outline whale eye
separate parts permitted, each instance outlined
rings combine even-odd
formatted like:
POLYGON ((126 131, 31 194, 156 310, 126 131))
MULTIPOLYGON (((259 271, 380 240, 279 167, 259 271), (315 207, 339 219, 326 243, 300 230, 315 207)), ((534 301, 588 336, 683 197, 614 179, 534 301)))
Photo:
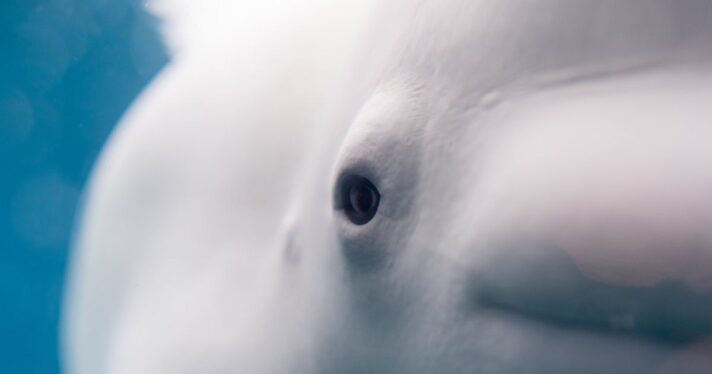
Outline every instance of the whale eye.
POLYGON ((341 208, 348 219, 355 225, 363 225, 371 221, 377 212, 380 200, 380 195, 377 189, 370 180, 360 175, 347 175, 340 180, 337 201, 337 207, 341 208))

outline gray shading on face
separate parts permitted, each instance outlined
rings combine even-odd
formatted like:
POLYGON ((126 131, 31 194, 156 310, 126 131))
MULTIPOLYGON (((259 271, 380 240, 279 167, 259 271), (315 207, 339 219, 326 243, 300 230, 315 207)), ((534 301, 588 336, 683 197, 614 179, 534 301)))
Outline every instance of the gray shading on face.
POLYGON ((203 67, 199 94, 210 96, 217 81, 237 90, 187 109, 184 85, 168 86, 159 103, 178 112, 138 114, 134 132, 123 136, 132 161, 109 165, 89 224, 83 249, 97 257, 83 265, 96 274, 86 277, 79 310, 122 327, 98 331, 76 316, 87 343, 98 341, 111 374, 260 372, 265 373, 667 373, 709 371, 712 324, 712 224, 712 153, 709 149, 712 88, 712 7, 706 1, 614 0, 476 1, 389 2, 375 19, 369 46, 333 100, 307 100, 302 91, 315 86, 298 74, 287 80, 263 71, 272 94, 262 97, 221 75, 231 73, 232 65, 213 70, 211 60, 203 67), (98 269, 113 269, 112 289, 122 298, 102 299, 88 284, 104 275, 98 269), (180 122, 158 141, 141 136, 140 125, 180 122), (307 152, 308 138, 291 121, 306 125, 318 121, 315 152, 307 152), (150 204, 125 206, 126 196, 146 197, 146 186, 160 186, 150 204), (91 248, 121 254, 123 272, 114 269, 121 261, 108 261, 91 248), (321 116, 305 117, 309 106, 333 105, 321 116), (96 223, 108 217, 125 220, 113 225, 96 223), (233 105, 236 96, 251 104, 245 107, 233 105), (195 123, 207 124, 196 135, 195 123))
POLYGON ((700 2, 669 3, 617 2, 553 2, 524 5, 452 2, 423 5, 404 33, 408 35, 389 69, 389 78, 382 81, 351 124, 337 160, 336 176, 359 174, 373 183, 380 192, 380 208, 366 224, 353 224, 335 204, 336 227, 347 275, 345 288, 350 304, 349 328, 327 344, 323 372, 414 372, 553 373, 706 372, 712 368, 708 347, 712 326, 712 295, 710 288, 712 240, 705 227, 712 222, 705 192, 712 187, 708 146, 695 138, 710 132, 699 122, 711 115, 702 104, 711 97, 708 80, 695 82, 708 71, 709 57, 687 57, 691 49, 707 56, 712 39, 712 25, 705 21, 682 26, 682 14, 711 13, 710 7, 700 2))
POLYGON ((421 114, 423 87, 400 82, 377 91, 354 123, 339 161, 341 175, 334 184, 336 196, 343 196, 344 176, 358 175, 379 190, 379 206, 367 222, 353 222, 336 199, 334 216, 346 273, 345 287, 350 312, 344 330, 327 339, 320 372, 490 372, 495 373, 706 372, 712 368, 708 340, 712 332, 712 294, 709 287, 712 240, 706 229, 711 217, 705 200, 712 181, 707 145, 694 139, 710 130, 681 121, 673 131, 667 129, 669 113, 637 114, 642 109, 670 103, 693 118, 702 118, 710 113, 700 109, 712 91, 694 92, 695 74, 672 72, 672 80, 656 70, 542 90, 543 94, 519 98, 481 115, 481 122, 496 121, 502 129, 484 130, 488 144, 475 153, 479 159, 424 171, 430 143, 416 139, 396 144, 383 122, 401 125, 390 110, 403 114, 421 137, 425 131, 421 114), (383 118, 372 112, 382 100, 390 104, 383 118), (571 124, 571 116, 586 116, 594 120, 571 124), (627 123, 631 110, 643 123, 627 123), (376 131, 362 131, 366 126, 378 126, 376 131), (605 142, 610 136, 621 136, 616 141, 605 142), (451 171, 460 176, 454 184, 451 171), (657 94, 665 86, 669 92, 657 94))

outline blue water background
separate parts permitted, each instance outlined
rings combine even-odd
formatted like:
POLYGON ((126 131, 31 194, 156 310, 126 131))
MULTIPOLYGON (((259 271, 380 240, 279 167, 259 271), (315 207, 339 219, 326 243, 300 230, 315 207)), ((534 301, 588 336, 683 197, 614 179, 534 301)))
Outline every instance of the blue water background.
POLYGON ((133 99, 167 61, 167 55, 158 34, 158 21, 143 10, 141 0, 2 0, 0 4, 0 374, 51 374, 60 372, 59 322, 71 238, 77 204, 98 155, 112 128, 133 99))

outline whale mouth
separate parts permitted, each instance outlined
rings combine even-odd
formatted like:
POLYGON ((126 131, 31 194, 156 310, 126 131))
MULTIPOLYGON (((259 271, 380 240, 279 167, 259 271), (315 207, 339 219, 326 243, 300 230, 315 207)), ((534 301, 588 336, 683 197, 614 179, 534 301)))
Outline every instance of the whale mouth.
POLYGON ((590 332, 621 338, 641 339, 673 348, 685 346, 712 335, 712 293, 699 292, 678 281, 665 281, 650 287, 617 286, 599 282, 586 276, 564 250, 543 247, 532 250, 509 249, 491 258, 486 265, 472 275, 469 291, 473 308, 492 311, 535 321, 548 326, 575 331, 590 332))
POLYGON ((606 328, 569 322, 562 322, 549 317, 534 315, 498 305, 480 305, 475 318, 477 330, 468 328, 467 333, 477 337, 477 342, 470 340, 472 356, 477 358, 472 367, 479 367, 479 360, 497 368, 490 372, 503 373, 657 373, 712 373, 712 335, 701 335, 697 338, 671 339, 652 334, 616 328, 606 328))
MULTIPOLYGON (((611 337, 626 339, 631 338, 644 340, 673 348, 686 346, 700 340, 712 337, 712 330, 709 326, 709 318, 704 319, 685 310, 685 304, 679 304, 657 312, 645 312, 646 306, 636 308, 634 302, 618 310, 608 305, 582 303, 574 307, 562 307, 556 303, 544 306, 540 304, 536 305, 514 302, 506 298, 497 297, 485 293, 478 298, 478 309, 534 321, 539 324, 561 329, 607 335, 611 337), (684 318, 690 315, 698 318, 684 318)), ((676 284, 664 285, 665 290, 674 292, 680 288, 676 284)), ((677 303, 673 300, 667 306, 677 303)))
MULTIPOLYGON (((519 280, 511 281, 483 281, 484 277, 480 277, 478 286, 472 286, 468 319, 471 327, 463 330, 478 340, 467 339, 473 346, 472 351, 479 359, 502 367, 493 372, 508 373, 520 372, 553 373, 649 373, 712 373, 712 316, 709 296, 695 293, 679 283, 669 282, 648 289, 620 288, 581 281, 554 289, 551 283, 519 280)), ((552 281, 558 277, 552 270, 547 281, 552 281)))

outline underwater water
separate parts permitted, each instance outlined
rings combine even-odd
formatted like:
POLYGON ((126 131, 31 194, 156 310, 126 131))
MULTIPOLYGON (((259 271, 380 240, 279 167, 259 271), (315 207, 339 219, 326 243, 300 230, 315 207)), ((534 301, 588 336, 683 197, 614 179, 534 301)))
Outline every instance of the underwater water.
POLYGON ((143 10, 141 0, 9 0, 0 2, 0 301, 0 373, 37 373, 48 374, 60 372, 60 319, 65 275, 73 229, 83 188, 103 144, 117 121, 134 98, 167 61, 168 57, 157 32, 158 20, 143 10))

